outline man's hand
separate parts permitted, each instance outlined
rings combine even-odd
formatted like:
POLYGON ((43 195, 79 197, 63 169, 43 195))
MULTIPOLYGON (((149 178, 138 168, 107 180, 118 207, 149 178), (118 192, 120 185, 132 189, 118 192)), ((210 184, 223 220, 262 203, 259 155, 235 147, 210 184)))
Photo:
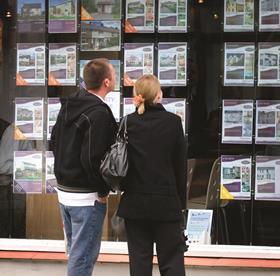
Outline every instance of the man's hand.
POLYGON ((98 197, 98 201, 101 203, 106 204, 108 202, 108 198, 109 196, 108 195, 104 197, 98 197))

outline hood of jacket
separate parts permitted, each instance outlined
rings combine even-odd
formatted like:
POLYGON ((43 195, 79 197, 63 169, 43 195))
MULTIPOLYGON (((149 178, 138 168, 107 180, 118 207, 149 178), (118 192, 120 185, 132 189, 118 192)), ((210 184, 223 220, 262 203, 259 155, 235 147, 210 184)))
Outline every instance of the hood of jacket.
POLYGON ((86 113, 90 112, 93 108, 95 108, 99 106, 103 106, 108 109, 109 107, 97 96, 90 93, 83 89, 65 98, 61 98, 61 105, 60 116, 64 117, 65 125, 70 125, 80 117, 82 113, 86 113))

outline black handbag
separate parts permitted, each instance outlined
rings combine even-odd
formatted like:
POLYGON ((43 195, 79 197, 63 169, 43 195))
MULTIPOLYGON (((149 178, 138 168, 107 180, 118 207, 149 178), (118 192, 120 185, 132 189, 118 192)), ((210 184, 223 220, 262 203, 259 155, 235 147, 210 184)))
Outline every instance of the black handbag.
POLYGON ((127 115, 122 120, 120 124, 116 138, 116 141, 105 154, 104 158, 101 162, 100 171, 103 178, 110 188, 115 191, 120 189, 120 184, 122 179, 126 176, 128 168, 127 144, 128 143, 127 126, 127 115))

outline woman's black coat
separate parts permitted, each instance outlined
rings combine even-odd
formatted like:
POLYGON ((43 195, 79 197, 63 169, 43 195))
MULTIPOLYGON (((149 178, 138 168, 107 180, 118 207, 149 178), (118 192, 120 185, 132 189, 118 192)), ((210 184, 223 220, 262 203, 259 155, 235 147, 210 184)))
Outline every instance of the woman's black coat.
POLYGON ((129 167, 127 176, 123 183, 123 188, 124 192, 121 199, 118 211, 119 216, 129 219, 148 219, 164 221, 175 221, 181 219, 181 210, 186 208, 186 147, 182 125, 180 117, 172 113, 166 111, 160 103, 155 105, 146 105, 146 111, 140 116, 136 111, 132 114, 128 115, 127 123, 128 133, 128 147, 129 167))

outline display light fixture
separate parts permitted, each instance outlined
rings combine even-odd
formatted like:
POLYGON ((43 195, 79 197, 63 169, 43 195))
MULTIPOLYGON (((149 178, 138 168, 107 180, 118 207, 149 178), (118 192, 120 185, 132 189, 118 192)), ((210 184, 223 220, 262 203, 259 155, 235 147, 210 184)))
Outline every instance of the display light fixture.
POLYGON ((204 2, 204 0, 197 0, 198 4, 203 4, 204 2))
POLYGON ((5 15, 8 19, 9 18, 13 16, 12 15, 10 11, 7 11, 5 15))

